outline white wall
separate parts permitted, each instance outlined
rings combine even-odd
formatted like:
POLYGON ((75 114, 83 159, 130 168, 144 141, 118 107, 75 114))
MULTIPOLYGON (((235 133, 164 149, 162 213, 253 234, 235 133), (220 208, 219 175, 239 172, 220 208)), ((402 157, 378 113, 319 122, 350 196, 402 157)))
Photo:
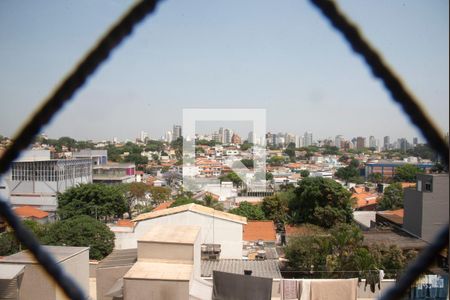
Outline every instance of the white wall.
POLYGON ((201 235, 200 240, 201 244, 206 243, 212 243, 221 244, 221 253, 219 257, 229 259, 242 259, 242 248, 243 244, 242 239, 242 224, 213 217, 189 211, 147 220, 141 221, 136 225, 134 233, 115 233, 116 238, 114 246, 118 249, 128 249, 137 247, 137 240, 147 233, 152 226, 159 224, 184 225, 194 225, 201 226, 201 235))

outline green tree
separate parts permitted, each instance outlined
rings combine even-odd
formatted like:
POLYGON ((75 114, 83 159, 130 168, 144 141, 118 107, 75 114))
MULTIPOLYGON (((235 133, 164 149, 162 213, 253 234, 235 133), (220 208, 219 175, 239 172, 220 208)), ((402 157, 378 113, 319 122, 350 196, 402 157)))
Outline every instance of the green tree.
POLYGON ((153 201, 154 201, 159 204, 170 199, 171 191, 169 188, 163 187, 150 187, 149 190, 151 194, 153 201))
POLYGON ((396 181, 401 182, 415 182, 416 176, 418 174, 423 173, 423 170, 419 168, 416 166, 409 164, 405 164, 401 166, 400 166, 395 169, 395 175, 394 177, 396 181))
POLYGON ((122 187, 100 184, 83 184, 73 187, 58 195, 58 208, 57 213, 62 220, 81 215, 87 215, 99 219, 107 220, 113 217, 121 217, 127 209, 126 202, 122 187))
POLYGON ((264 220, 265 216, 263 210, 262 210, 260 205, 253 205, 245 201, 240 203, 239 207, 230 210, 229 212, 233 214, 240 215, 245 217, 249 220, 264 220))
POLYGON ((403 208, 403 198, 404 192, 401 184, 399 183, 391 183, 384 191, 384 193, 381 199, 378 204, 378 209, 381 210, 393 210, 403 208))
POLYGON ((204 204, 200 201, 195 200, 189 197, 183 196, 179 197, 170 205, 170 208, 175 207, 192 203, 201 205, 204 204))
MULTIPOLYGON (((24 248, 14 236, 14 231, 9 228, 4 232, 0 234, 0 256, 5 256, 13 254, 18 252, 24 248)), ((48 224, 41 224, 35 221, 31 220, 24 220, 23 223, 25 226, 27 228, 34 234, 36 238, 42 242, 44 237, 48 234, 48 224)))
POLYGON ((265 218, 272 220, 277 223, 283 223, 287 222, 289 206, 289 202, 295 195, 293 191, 294 190, 290 190, 285 192, 279 192, 271 196, 265 197, 262 202, 261 207, 265 215, 265 218))
POLYGON ((338 178, 344 180, 346 183, 354 181, 359 178, 359 174, 358 169, 353 166, 349 165, 349 166, 344 167, 337 170, 334 175, 338 178))
POLYGON ((368 178, 369 181, 373 183, 382 183, 383 181, 383 177, 381 173, 371 173, 368 178))
POLYGON ((285 163, 285 158, 282 156, 274 156, 272 157, 268 160, 268 163, 273 166, 279 166, 283 165, 284 161, 285 163))
POLYGON ((220 177, 219 178, 220 182, 227 181, 231 181, 235 186, 240 187, 242 184, 242 179, 234 172, 229 172, 229 173, 220 177))
POLYGON ((244 142, 240 147, 240 148, 242 151, 246 151, 252 147, 254 145, 251 143, 246 142, 248 141, 244 141, 244 142))
POLYGON ((301 177, 304 178, 309 177, 310 173, 310 171, 308 170, 301 170, 300 173, 301 177))
POLYGON ((337 147, 333 146, 325 146, 323 151, 322 152, 323 155, 338 155, 339 153, 339 149, 337 147))
POLYGON ((207 194, 203 197, 203 203, 202 205, 212 208, 217 209, 215 210, 223 211, 224 208, 222 203, 221 203, 217 200, 214 199, 211 195, 207 194))
POLYGON ((317 271, 326 271, 327 257, 331 252, 332 246, 330 238, 328 236, 318 235, 314 235, 310 236, 299 236, 290 238, 285 250, 285 256, 288 262, 288 267, 294 270, 317 271))
POLYGON ((88 216, 77 216, 72 218, 56 222, 50 226, 48 233, 44 239, 44 243, 49 245, 70 246, 81 246, 90 247, 89 254, 90 259, 100 260, 102 259, 111 253, 114 247, 114 241, 115 237, 113 232, 103 223, 88 216))
POLYGON ((340 222, 348 223, 352 221, 351 193, 346 190, 338 183, 331 179, 316 177, 308 177, 299 182, 299 186, 294 190, 295 196, 289 202, 290 215, 294 223, 310 223, 328 228, 340 222))
POLYGON ((123 190, 124 190, 127 208, 127 211, 129 215, 129 218, 133 217, 132 216, 133 211, 136 207, 141 202, 145 201, 145 196, 149 188, 145 183, 139 182, 131 182, 133 183, 128 183, 123 185, 123 190))
POLYGON ((144 156, 143 156, 139 153, 131 153, 127 156, 126 156, 124 160, 127 162, 132 162, 136 164, 137 168, 138 169, 143 170, 143 168, 148 162, 148 157, 144 156))
POLYGON ((242 159, 241 162, 246 168, 252 169, 254 166, 254 161, 251 159, 242 159))

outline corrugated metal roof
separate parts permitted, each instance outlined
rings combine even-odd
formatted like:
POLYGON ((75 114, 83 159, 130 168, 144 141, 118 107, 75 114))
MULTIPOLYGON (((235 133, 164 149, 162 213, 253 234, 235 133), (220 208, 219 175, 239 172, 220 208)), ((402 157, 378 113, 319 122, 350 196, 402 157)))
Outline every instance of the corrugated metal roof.
POLYGON ((252 270, 252 276, 270 278, 282 278, 278 264, 278 261, 272 260, 257 261, 253 261, 233 259, 223 259, 219 260, 203 260, 201 263, 201 277, 211 277, 214 270, 219 271, 237 274, 244 274, 244 270, 252 270))
POLYGON ((175 207, 147 213, 142 214, 136 217, 133 221, 136 222, 160 217, 170 215, 187 211, 189 211, 205 215, 238 223, 245 224, 247 223, 247 218, 233 214, 220 211, 216 210, 212 208, 196 204, 190 203, 192 204, 188 204, 175 207))

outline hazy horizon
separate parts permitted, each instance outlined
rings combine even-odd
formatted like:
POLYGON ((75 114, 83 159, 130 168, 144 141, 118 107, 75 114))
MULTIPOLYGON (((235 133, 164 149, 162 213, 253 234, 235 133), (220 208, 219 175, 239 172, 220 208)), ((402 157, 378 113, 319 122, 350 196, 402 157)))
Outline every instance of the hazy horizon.
MULTIPOLYGON (((142 129, 153 138, 159 138, 175 124, 182 124, 182 109, 187 108, 263 108, 267 110, 267 130, 275 133, 286 132, 301 135, 306 131, 313 133, 316 140, 341 135, 347 138, 373 135, 382 142, 383 136, 424 140, 403 114, 398 105, 393 103, 380 82, 374 79, 360 58, 355 56, 343 39, 307 1, 288 1, 281 3, 265 1, 235 1, 217 2, 194 0, 188 3, 171 1, 160 2, 157 13, 146 19, 67 105, 43 131, 51 137, 69 136, 81 140, 134 139, 142 129)), ((21 2, 5 0, 0 2, 0 95, 2 106, 0 113, 0 134, 12 137, 27 117, 115 20, 127 10, 132 1, 92 1, 62 2, 57 1, 21 2)), ((422 103, 442 132, 449 132, 449 34, 448 1, 346 1, 338 1, 342 10, 353 20, 422 103)))

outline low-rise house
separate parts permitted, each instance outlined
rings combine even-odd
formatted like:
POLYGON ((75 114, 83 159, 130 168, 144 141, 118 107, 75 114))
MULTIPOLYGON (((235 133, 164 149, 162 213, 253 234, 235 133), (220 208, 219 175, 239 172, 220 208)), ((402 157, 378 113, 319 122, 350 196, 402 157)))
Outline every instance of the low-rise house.
POLYGON ((134 163, 110 163, 103 165, 97 165, 93 167, 93 174, 92 178, 94 183, 114 184, 129 183, 134 182, 135 180, 136 167, 134 163))
POLYGON ((247 219, 244 217, 220 211, 215 210, 211 208, 195 204, 187 204, 181 206, 154 211, 142 214, 138 216, 134 219, 135 225, 132 232, 115 233, 116 237, 116 249, 124 249, 135 248, 137 245, 137 240, 144 236, 153 226, 172 224, 176 225, 199 226, 202 228, 201 237, 201 244, 221 244, 221 249, 220 258, 240 259, 242 256, 243 226, 247 223, 247 219))
POLYGON ((39 223, 46 223, 50 221, 49 218, 49 213, 32 206, 22 206, 15 208, 14 211, 21 219, 31 220, 35 221, 39 223))

